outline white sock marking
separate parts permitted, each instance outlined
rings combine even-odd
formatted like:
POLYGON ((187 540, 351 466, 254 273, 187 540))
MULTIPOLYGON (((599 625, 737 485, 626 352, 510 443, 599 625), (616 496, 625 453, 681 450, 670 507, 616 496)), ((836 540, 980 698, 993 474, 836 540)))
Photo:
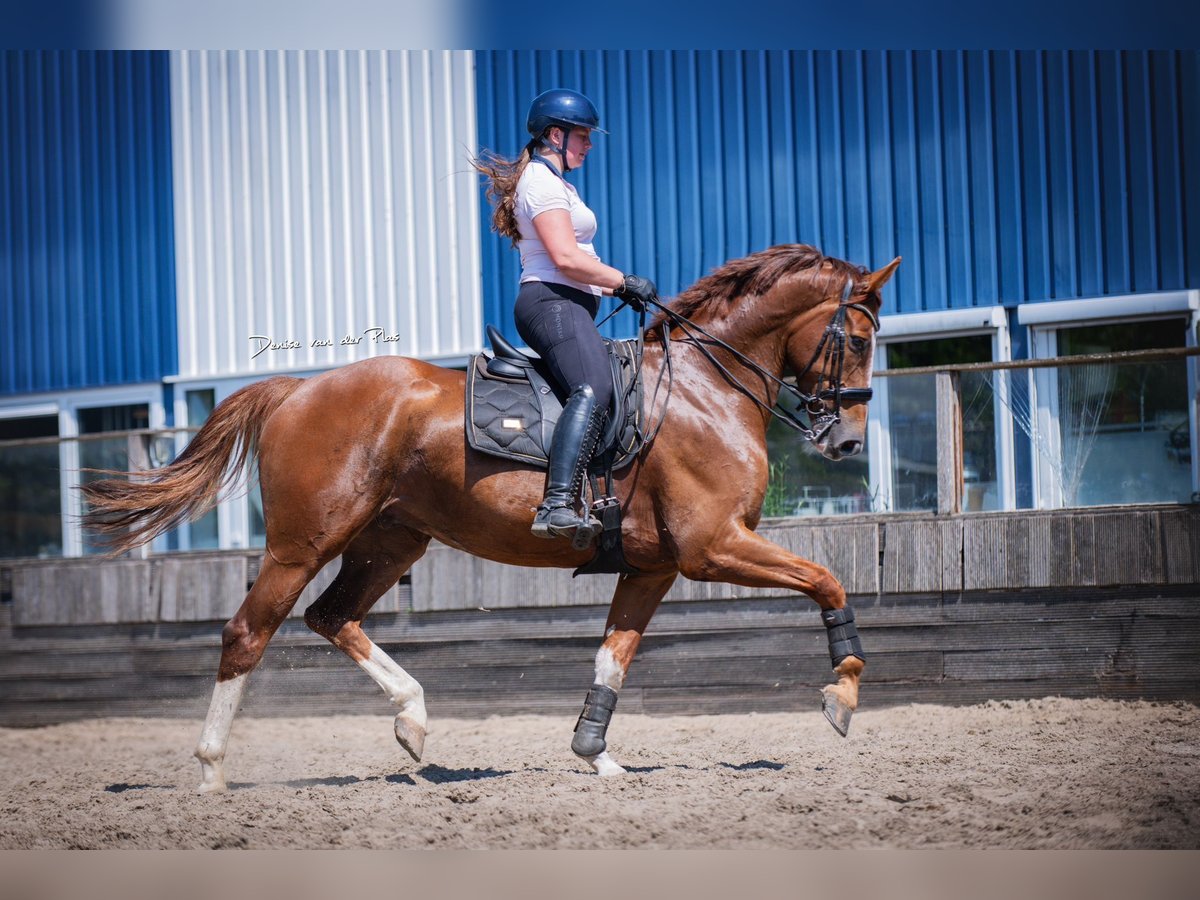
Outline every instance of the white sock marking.
POLYGON ((605 751, 595 757, 589 758, 588 761, 598 775, 603 776, 608 776, 625 774, 626 770, 613 760, 609 755, 607 751, 605 751))
POLYGON ((398 706, 424 728, 426 724, 426 713, 423 698, 423 689, 419 683, 375 644, 371 641, 371 652, 368 658, 358 663, 363 670, 384 690, 392 703, 398 706))
POLYGON ((606 647, 602 646, 597 653, 595 663, 595 672, 594 683, 604 685, 616 691, 620 690, 626 673, 616 660, 612 652, 606 647))
POLYGON ((199 790, 203 792, 224 791, 226 786, 223 770, 223 763, 232 723, 244 693, 248 676, 244 674, 227 681, 219 682, 215 685, 206 719, 195 754, 202 767, 202 780, 199 790))

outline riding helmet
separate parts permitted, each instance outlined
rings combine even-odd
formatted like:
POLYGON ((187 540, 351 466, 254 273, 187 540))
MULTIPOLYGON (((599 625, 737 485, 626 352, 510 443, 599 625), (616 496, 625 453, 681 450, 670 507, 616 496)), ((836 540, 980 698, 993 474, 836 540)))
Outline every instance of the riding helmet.
POLYGON ((600 119, 595 105, 583 94, 569 89, 555 88, 541 93, 532 101, 527 118, 527 129, 534 138, 540 137, 548 127, 555 125, 569 129, 576 126, 583 126, 604 134, 608 133, 599 127, 600 119))

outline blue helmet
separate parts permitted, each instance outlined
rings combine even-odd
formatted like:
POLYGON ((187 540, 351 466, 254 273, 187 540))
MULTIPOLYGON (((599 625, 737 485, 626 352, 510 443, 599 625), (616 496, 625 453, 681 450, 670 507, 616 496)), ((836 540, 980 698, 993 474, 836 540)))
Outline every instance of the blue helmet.
POLYGON ((583 94, 568 89, 556 88, 541 93, 532 101, 527 118, 527 129, 534 138, 540 138, 549 126, 559 126, 568 129, 579 125, 602 133, 608 133, 599 127, 600 119, 595 105, 583 94))

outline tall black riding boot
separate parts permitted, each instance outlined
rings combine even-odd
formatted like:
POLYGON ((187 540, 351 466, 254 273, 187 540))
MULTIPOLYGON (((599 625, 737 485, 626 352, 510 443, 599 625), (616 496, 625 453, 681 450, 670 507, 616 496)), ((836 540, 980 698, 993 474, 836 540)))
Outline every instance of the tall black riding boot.
POLYGON ((600 436, 606 412, 597 409, 592 389, 586 384, 572 391, 555 428, 548 460, 548 482, 544 498, 538 509, 531 530, 534 535, 542 538, 573 537, 578 528, 590 525, 590 517, 577 514, 576 509, 588 463, 600 436))

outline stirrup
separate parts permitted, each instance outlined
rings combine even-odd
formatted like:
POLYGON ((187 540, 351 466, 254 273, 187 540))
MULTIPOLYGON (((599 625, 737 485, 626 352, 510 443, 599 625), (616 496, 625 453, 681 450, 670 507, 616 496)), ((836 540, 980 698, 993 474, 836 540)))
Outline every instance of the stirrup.
POLYGON ((602 529, 601 523, 593 515, 581 516, 575 512, 573 508, 565 506, 558 506, 550 508, 539 507, 537 514, 531 527, 531 532, 534 536, 545 539, 570 538, 574 549, 583 550, 588 549, 602 529), (550 520, 553 513, 566 512, 570 520, 555 523, 550 520))

